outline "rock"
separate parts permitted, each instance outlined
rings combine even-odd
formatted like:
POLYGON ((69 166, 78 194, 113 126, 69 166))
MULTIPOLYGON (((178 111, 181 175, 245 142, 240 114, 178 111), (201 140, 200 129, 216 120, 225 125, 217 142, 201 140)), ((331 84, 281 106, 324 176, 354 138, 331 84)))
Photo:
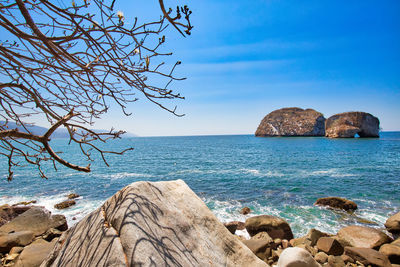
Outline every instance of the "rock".
POLYGON ((269 243, 274 243, 274 240, 269 236, 267 232, 260 232, 255 235, 251 237, 251 239, 256 240, 265 240, 269 243))
POLYGON ((289 240, 293 238, 293 234, 289 225, 284 219, 269 215, 259 215, 261 216, 256 216, 246 219, 245 225, 247 232, 252 236, 260 232, 267 232, 270 237, 274 239, 276 238, 285 239, 289 240))
POLYGON ((283 108, 272 112, 265 116, 258 127, 255 133, 255 136, 265 137, 270 136, 325 136, 325 119, 322 114, 312 109, 302 110, 304 109, 293 107, 295 108, 283 108))
POLYGON ((34 233, 31 231, 18 231, 20 232, 16 232, 8 233, 0 232, 0 252, 4 253, 5 252, 9 252, 12 247, 19 246, 25 246, 31 243, 34 237, 34 233))
POLYGON ((301 244, 295 247, 297 247, 302 248, 306 250, 313 256, 315 256, 317 254, 318 250, 315 248, 307 244, 301 244))
POLYGON ((24 206, 37 203, 37 201, 35 200, 31 200, 33 201, 25 201, 19 202, 15 204, 11 205, 14 206, 24 205, 24 206))
POLYGON ((368 227, 362 226, 348 226, 340 229, 337 236, 339 240, 342 244, 347 244, 345 245, 355 247, 372 248, 378 248, 383 244, 391 242, 391 238, 384 233, 376 229, 368 227))
POLYGON ((400 234, 400 212, 397 213, 388 218, 385 224, 385 226, 389 232, 390 232, 394 234, 400 234))
POLYGON ((344 249, 340 243, 336 240, 330 237, 321 237, 320 239, 319 237, 317 244, 318 250, 322 251, 330 255, 338 256, 343 254, 344 250, 344 249))
POLYGON ((224 225, 232 234, 236 234, 235 233, 237 229, 238 224, 234 222, 227 222, 229 223, 224 223, 224 225))
POLYGON ((315 256, 314 258, 318 263, 323 264, 327 262, 328 260, 328 255, 324 252, 318 252, 315 256))
POLYGON ((70 193, 72 194, 68 194, 67 197, 69 199, 74 199, 79 197, 81 196, 75 193, 70 193))
POLYGON ((400 264, 400 245, 386 244, 385 244, 380 247, 379 252, 387 256, 390 262, 396 264, 400 264))
POLYGON ((13 219, 24 212, 30 209, 31 207, 22 206, 24 207, 18 206, 11 206, 7 204, 0 206, 0 227, 13 219))
POLYGON ((341 256, 342 260, 346 263, 352 263, 356 262, 349 256, 344 254, 342 255, 341 256))
POLYGON ((333 267, 345 267, 346 265, 344 261, 340 256, 335 256, 331 255, 329 256, 328 257, 328 266, 333 267))
POLYGON ((55 205, 54 204, 54 208, 59 209, 64 209, 76 204, 75 200, 67 200, 65 201, 64 201, 55 205))
POLYGON ((240 214, 246 215, 250 213, 251 213, 251 209, 249 207, 245 207, 241 209, 240 214))
POLYGON ((285 249, 291 246, 288 240, 284 239, 282 241, 282 248, 285 249))
POLYGON ((307 239, 310 240, 310 246, 314 246, 316 245, 319 238, 324 237, 328 237, 329 235, 329 234, 322 232, 316 229, 310 229, 307 235, 306 236, 307 239))
POLYGON ((354 202, 350 200, 344 199, 346 198, 334 197, 326 197, 324 198, 320 198, 313 204, 315 205, 322 206, 326 206, 337 209, 341 209, 347 211, 353 211, 357 209, 357 204, 354 202))
POLYGON ((207 207, 201 199, 195 195, 181 179, 176 181, 150 182, 136 182, 122 189, 104 203, 101 207, 89 214, 61 236, 50 256, 43 262, 42 267, 51 266, 177 266, 267 266, 266 263, 257 258, 236 236, 231 234, 207 207))
POLYGON ((370 265, 373 267, 377 266, 382 267, 391 267, 391 265, 388 258, 383 254, 375 250, 370 248, 350 247, 345 247, 345 255, 347 255, 354 259, 356 261, 358 261, 365 265, 365 266, 370 265))
POLYGON ((295 247, 291 248, 288 248, 283 251, 280 256, 277 265, 279 267, 320 267, 320 266, 313 258, 310 253, 305 250, 301 248, 295 247))
POLYGON ((28 246, 26 246, 18 258, 14 266, 12 267, 37 267, 41 265, 41 264, 46 258, 54 247, 55 243, 56 242, 48 242, 42 239, 38 239, 28 246))
POLYGON ((21 253, 24 248, 25 247, 21 247, 17 246, 15 247, 13 247, 9 252, 9 254, 17 254, 21 253))
POLYGON ((44 209, 40 207, 33 207, 28 210, 12 220, 8 223, 0 227, 0 232, 8 233, 14 231, 14 232, 25 231, 32 231, 35 236, 45 233, 48 229, 53 228, 64 231, 68 228, 65 216, 61 215, 51 215, 50 211, 44 209))
POLYGON ((269 255, 266 253, 267 247, 268 249, 270 242, 269 244, 268 240, 259 239, 255 240, 253 239, 249 239, 251 240, 247 240, 243 241, 243 245, 244 243, 256 256, 262 260, 266 260, 269 255))
POLYGON ((51 228, 45 232, 42 236, 43 239, 50 242, 50 240, 51 242, 54 238, 59 237, 62 235, 62 232, 59 230, 52 228, 51 228))
POLYGON ((326 136, 332 138, 353 138, 357 133, 361 137, 379 137, 379 119, 368 113, 362 112, 346 112, 338 114, 332 116, 326 120, 325 127, 326 136))

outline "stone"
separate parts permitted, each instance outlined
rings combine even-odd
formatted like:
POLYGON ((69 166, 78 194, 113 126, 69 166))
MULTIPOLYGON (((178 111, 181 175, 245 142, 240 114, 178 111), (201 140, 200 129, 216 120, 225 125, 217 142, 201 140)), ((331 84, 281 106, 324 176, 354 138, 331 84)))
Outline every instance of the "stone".
POLYGON ((67 198, 70 199, 74 199, 79 197, 81 196, 75 193, 71 193, 67 195, 67 198))
POLYGON ((11 206, 7 204, 0 206, 0 227, 10 221, 24 212, 30 209, 32 207, 26 206, 11 206))
POLYGON ((331 116, 326 120, 325 127, 326 136, 330 138, 353 138, 357 133, 361 137, 379 137, 379 119, 368 113, 362 112, 346 112, 331 116))
POLYGON ((269 255, 267 255, 266 251, 269 246, 270 242, 269 244, 268 240, 259 239, 255 240, 253 239, 249 239, 251 240, 247 240, 243 241, 243 245, 244 243, 256 256, 262 260, 266 260, 269 255))
POLYGON ((328 257, 328 266, 333 267, 345 267, 346 265, 344 261, 340 256, 335 256, 331 255, 329 256, 328 257))
POLYGON ((54 247, 55 246, 55 242, 48 242, 42 239, 38 239, 31 244, 25 247, 21 254, 19 256, 14 266, 12 267, 37 267, 41 265, 41 264, 46 258, 54 247))
POLYGON ((336 240, 330 237, 321 237, 320 239, 319 237, 317 244, 318 250, 322 251, 330 255, 338 256, 343 254, 344 250, 344 249, 340 243, 336 240))
POLYGON ((274 240, 269 236, 267 232, 260 232, 255 235, 251 237, 251 239, 256 240, 265 240, 269 243, 274 243, 274 240))
POLYGON ((76 204, 75 200, 67 200, 65 201, 64 201, 54 205, 54 208, 59 209, 63 209, 67 208, 76 204))
POLYGON ((11 205, 14 206, 24 205, 24 206, 37 203, 37 201, 35 200, 31 200, 33 201, 25 201, 19 202, 15 204, 11 205))
POLYGON ((24 248, 25 247, 22 247, 16 246, 12 248, 9 252, 9 254, 17 254, 21 253, 24 248))
POLYGON ((18 246, 25 246, 29 244, 33 241, 34 235, 35 234, 31 231, 18 231, 20 232, 16 232, 8 233, 0 232, 0 252, 5 253, 9 252, 13 247, 18 246))
POLYGON ((387 256, 390 262, 396 264, 400 264, 400 245, 390 244, 385 244, 380 247, 379 252, 387 256))
POLYGON ((60 230, 52 228, 51 228, 47 230, 42 236, 43 239, 47 241, 52 241, 54 238, 59 237, 63 234, 62 233, 60 230))
POLYGON ((344 254, 342 255, 341 256, 342 260, 346 263, 352 263, 356 262, 349 256, 344 254))
POLYGON ((263 137, 272 136, 325 136, 325 119, 322 114, 312 109, 303 109, 294 107, 292 108, 283 108, 272 112, 265 116, 259 125, 255 133, 255 136, 263 137))
POLYGON ((284 249, 280 256, 277 265, 279 267, 320 267, 320 266, 314 259, 310 253, 304 249, 296 247, 295 247, 284 249))
POLYGON ((123 188, 110 198, 100 207, 86 216, 62 235, 48 258, 43 262, 42 267, 51 266, 162 266, 267 266, 267 264, 255 256, 236 236, 231 234, 209 209, 201 199, 181 180, 174 181, 150 182, 136 182, 123 188))
POLYGON ((366 266, 370 265, 373 267, 391 267, 391 265, 389 259, 383 254, 375 250, 370 248, 352 247, 345 247, 345 255, 347 255, 354 259, 356 261, 358 261, 366 266))
POLYGON ((385 226, 388 231, 394 234, 400 234, 400 212, 397 213, 388 218, 386 222, 385 221, 385 226))
POLYGON ((244 207, 240 210, 240 214, 246 215, 250 213, 251 213, 251 209, 248 207, 244 207))
POLYGON ((282 241, 282 248, 285 249, 291 246, 288 240, 284 239, 282 241))
POLYGON ((317 254, 318 250, 315 248, 307 244, 301 244, 295 247, 297 247, 302 248, 306 250, 313 256, 315 256, 317 254))
POLYGON ((68 228, 67 223, 65 216, 61 215, 51 215, 51 212, 41 207, 33 207, 28 210, 12 220, 8 223, 0 227, 0 232, 8 233, 14 231, 14 232, 25 231, 32 231, 35 236, 45 233, 48 229, 53 228, 64 231, 68 228))
POLYGON ((340 242, 345 245, 354 247, 375 248, 379 248, 382 244, 388 243, 392 241, 392 239, 384 233, 374 228, 362 226, 358 226, 352 225, 354 226, 348 226, 343 228, 339 230, 338 235, 337 235, 340 242))
POLYGON ((310 246, 314 246, 316 245, 319 238, 324 237, 328 237, 329 235, 329 234, 322 232, 316 229, 310 229, 307 235, 306 236, 307 239, 310 240, 310 246))
POLYGON ((328 255, 324 252, 318 252, 314 257, 314 258, 318 263, 323 264, 327 262, 328 260, 328 255))
POLYGON ((270 237, 274 239, 276 238, 285 239, 289 240, 293 238, 293 234, 291 229, 288 223, 284 219, 277 217, 269 215, 259 215, 261 216, 256 216, 248 218, 245 223, 246 229, 250 236, 253 236, 260 232, 267 232, 270 237))
POLYGON ((324 198, 319 198, 314 204, 314 205, 323 206, 327 206, 331 208, 337 209, 341 209, 347 211, 353 211, 357 209, 357 204, 354 202, 350 200, 344 198, 336 197, 326 197, 324 198))
POLYGON ((229 223, 224 223, 224 226, 233 234, 235 234, 238 225, 236 223, 232 222, 227 222, 229 223))

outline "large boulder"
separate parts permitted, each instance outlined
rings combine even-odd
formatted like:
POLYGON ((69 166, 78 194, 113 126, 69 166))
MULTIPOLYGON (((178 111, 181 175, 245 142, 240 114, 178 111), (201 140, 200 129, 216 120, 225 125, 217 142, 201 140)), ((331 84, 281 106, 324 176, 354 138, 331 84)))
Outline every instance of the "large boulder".
POLYGON ((88 215, 62 235, 51 255, 44 262, 41 266, 172 266, 268 266, 259 259, 237 238, 229 232, 226 228, 182 180, 159 182, 136 182, 124 188, 111 197, 99 208, 88 215))
POLYGON ((379 267, 391 267, 391 264, 388 258, 383 254, 375 250, 370 248, 350 247, 345 247, 345 255, 347 255, 351 257, 354 261, 358 261, 366 266, 379 267))
POLYGON ((343 228, 339 231, 337 236, 339 241, 347 246, 356 247, 370 248, 374 249, 379 247, 384 244, 392 241, 392 239, 384 233, 374 228, 362 226, 357 226, 353 225, 349 226, 343 228))
POLYGON ((68 228, 67 223, 65 216, 61 215, 51 215, 51 212, 41 207, 32 207, 8 223, 0 227, 0 232, 8 233, 12 232, 27 231, 32 231, 35 236, 45 233, 48 229, 53 228, 64 231, 68 228))
POLYGON ((390 243, 392 244, 385 244, 380 247, 379 252, 385 255, 389 258, 390 262, 394 264, 400 264, 400 244, 390 243))
POLYGON ((42 239, 38 239, 31 244, 25 247, 22 252, 17 259, 16 263, 12 266, 15 267, 39 267, 43 261, 44 261, 54 247, 56 243, 56 240, 52 241, 53 242, 48 242, 42 239))
POLYGON ((25 246, 29 244, 33 241, 34 235, 32 231, 19 231, 21 232, 16 232, 8 233, 0 232, 0 253, 5 253, 9 252, 11 248, 18 246, 25 246))
POLYGON ((337 256, 342 255, 344 251, 344 249, 340 243, 336 240, 330 237, 320 237, 317 243, 318 250, 327 253, 328 255, 332 255, 337 256))
POLYGON ((24 212, 30 209, 32 207, 28 206, 11 206, 7 204, 0 206, 0 226, 1 226, 7 223, 24 212))
POLYGON ((288 223, 284 219, 270 215, 261 215, 257 216, 251 217, 246 220, 245 225, 246 229, 250 236, 253 236, 260 232, 267 232, 270 237, 274 239, 278 238, 283 239, 289 240, 293 239, 293 234, 291 229, 288 223))
POLYGON ((379 119, 368 113, 362 112, 346 112, 331 116, 326 120, 325 127, 326 136, 332 138, 353 138, 357 133, 361 137, 379 137, 379 119))
POLYGON ((331 208, 337 209, 341 209, 347 211, 352 211, 357 209, 357 204, 354 202, 350 200, 344 198, 336 197, 325 197, 323 198, 319 198, 314 204, 314 205, 323 206, 327 206, 331 208))
POLYGON ((397 213, 388 218, 386 222, 385 221, 385 226, 389 232, 396 234, 400 234, 400 212, 397 213))
POLYGON ((263 137, 272 136, 325 136, 325 119, 322 114, 312 109, 303 109, 295 107, 293 108, 283 108, 272 112, 265 116, 256 130, 255 135, 263 137))
POLYGON ((292 247, 294 248, 288 248, 283 251, 280 256, 277 265, 279 267, 320 267, 320 266, 312 256, 309 252, 304 249, 296 247, 292 247))

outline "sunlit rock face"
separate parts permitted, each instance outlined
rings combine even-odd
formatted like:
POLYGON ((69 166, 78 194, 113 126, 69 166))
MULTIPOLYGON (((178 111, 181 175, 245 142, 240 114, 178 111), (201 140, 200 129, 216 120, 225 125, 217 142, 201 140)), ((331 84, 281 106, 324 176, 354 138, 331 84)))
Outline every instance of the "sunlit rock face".
POLYGON ((311 109, 303 109, 294 107, 292 108, 283 108, 272 112, 265 116, 258 127, 255 134, 257 136, 263 137, 274 136, 325 136, 325 118, 321 113, 311 109))
POLYGON ((344 113, 336 114, 327 119, 325 127, 326 136, 330 138, 353 138, 357 133, 359 137, 379 137, 379 119, 368 113, 362 112, 346 112, 344 113))

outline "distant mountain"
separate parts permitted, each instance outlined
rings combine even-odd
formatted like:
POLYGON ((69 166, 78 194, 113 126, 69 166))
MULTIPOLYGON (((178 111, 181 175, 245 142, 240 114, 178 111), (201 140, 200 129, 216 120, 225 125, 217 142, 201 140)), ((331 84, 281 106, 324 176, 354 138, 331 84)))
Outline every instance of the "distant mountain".
MULTIPOLYGON (((52 134, 52 138, 69 138, 69 135, 67 129, 63 127, 62 128, 60 127, 52 134)), ((26 128, 32 133, 36 135, 42 135, 46 133, 48 129, 44 127, 38 126, 27 126, 26 128)), ((22 132, 26 132, 26 130, 22 127, 13 122, 8 122, 8 125, 7 123, 9 129, 15 129, 15 128, 22 132)), ((128 132, 121 136, 124 138, 134 137, 137 137, 137 135, 128 132)), ((107 132, 107 130, 105 130, 93 129, 94 132, 107 132)), ((0 121, 0 125, 4 125, 6 121, 0 121)))

